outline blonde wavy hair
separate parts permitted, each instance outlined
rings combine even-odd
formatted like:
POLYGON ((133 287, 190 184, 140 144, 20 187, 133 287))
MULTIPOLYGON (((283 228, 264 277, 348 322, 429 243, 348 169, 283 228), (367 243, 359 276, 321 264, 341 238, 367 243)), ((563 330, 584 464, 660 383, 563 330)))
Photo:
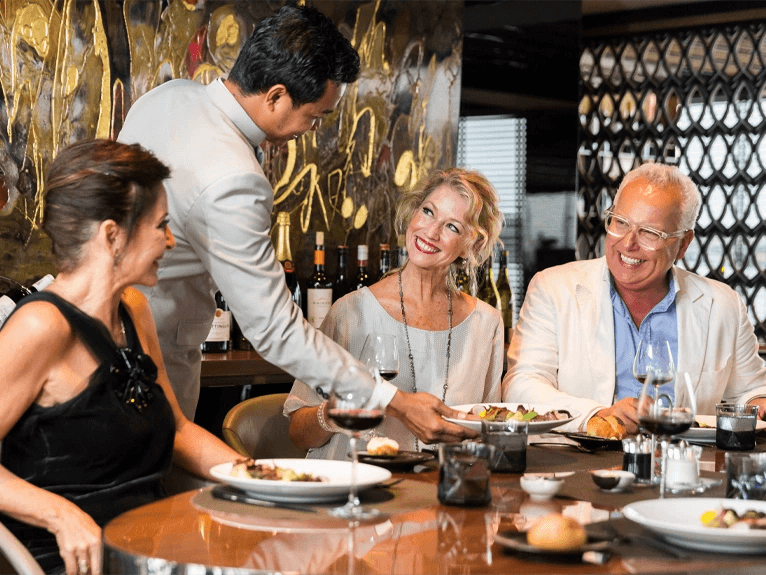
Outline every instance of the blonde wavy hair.
POLYGON ((477 270, 490 256, 498 245, 502 245, 499 236, 505 219, 499 207, 499 197, 493 186, 482 174, 477 171, 460 168, 452 168, 435 172, 423 182, 401 195, 398 202, 396 216, 396 226, 399 233, 405 233, 414 215, 430 194, 440 186, 445 185, 468 200, 467 220, 469 237, 467 246, 468 250, 466 258, 460 258, 451 264, 447 276, 447 284, 450 289, 457 290, 456 279, 462 268, 468 274, 470 285, 475 285, 477 270))

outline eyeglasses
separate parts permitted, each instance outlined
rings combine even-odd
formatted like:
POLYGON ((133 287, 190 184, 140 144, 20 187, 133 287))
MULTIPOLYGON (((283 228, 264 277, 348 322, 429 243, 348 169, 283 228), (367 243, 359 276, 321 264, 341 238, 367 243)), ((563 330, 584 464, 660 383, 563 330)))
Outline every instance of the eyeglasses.
POLYGON ((669 238, 681 237, 690 230, 682 230, 672 233, 668 233, 645 226, 636 226, 628 219, 618 215, 614 214, 610 208, 605 213, 605 228, 608 234, 618 238, 622 238, 631 231, 634 227, 637 228, 637 241, 640 246, 649 250, 655 250, 661 247, 662 243, 669 238))

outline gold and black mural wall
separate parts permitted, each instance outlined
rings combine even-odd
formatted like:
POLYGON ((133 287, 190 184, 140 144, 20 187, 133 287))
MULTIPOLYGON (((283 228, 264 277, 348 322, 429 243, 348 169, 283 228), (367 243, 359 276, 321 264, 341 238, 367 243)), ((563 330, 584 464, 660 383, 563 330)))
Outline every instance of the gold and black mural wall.
MULTIPOLYGON (((137 0, 1 0, 0 5, 0 247, 0 274, 27 283, 52 270, 49 242, 40 228, 46 167, 63 146, 84 138, 116 138, 132 102, 154 87, 174 78, 190 78, 206 84, 229 71, 241 46, 260 20, 276 12, 285 1, 137 0)), ((398 194, 434 169, 454 165, 460 97, 462 1, 414 2, 404 0, 350 1, 307 1, 329 16, 360 52, 362 66, 361 79, 349 88, 338 109, 319 128, 280 148, 265 146, 265 169, 275 191, 274 216, 282 210, 291 214, 293 252, 300 254, 299 271, 308 276, 315 231, 324 231, 329 249, 343 242, 353 247, 367 242, 374 261, 379 243, 397 244, 393 210, 398 194)), ((328 256, 328 267, 333 268, 334 258, 328 256)))

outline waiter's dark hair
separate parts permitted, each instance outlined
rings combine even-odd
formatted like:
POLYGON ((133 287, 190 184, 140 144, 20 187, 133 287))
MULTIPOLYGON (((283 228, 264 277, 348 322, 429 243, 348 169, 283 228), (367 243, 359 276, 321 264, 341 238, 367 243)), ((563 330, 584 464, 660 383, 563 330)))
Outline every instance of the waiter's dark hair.
POLYGON ((278 83, 285 86, 295 106, 318 101, 324 94, 328 80, 336 84, 348 84, 357 80, 360 69, 360 58, 353 46, 340 32, 329 18, 311 6, 288 6, 281 8, 275 15, 261 21, 242 48, 228 78, 246 95, 262 93, 278 83))
POLYGON ((44 194, 43 229, 52 241, 54 263, 59 271, 71 271, 80 261, 82 247, 91 237, 98 224, 107 220, 113 220, 126 231, 129 239, 138 221, 156 204, 160 191, 159 184, 170 176, 170 170, 151 153, 137 144, 130 145, 108 140, 97 139, 78 142, 63 149, 51 163, 46 178, 44 194))

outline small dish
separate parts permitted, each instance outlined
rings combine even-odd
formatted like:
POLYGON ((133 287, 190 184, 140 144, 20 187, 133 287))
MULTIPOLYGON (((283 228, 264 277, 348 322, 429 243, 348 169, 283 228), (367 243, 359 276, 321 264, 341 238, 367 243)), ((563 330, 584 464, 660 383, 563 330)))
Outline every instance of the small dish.
POLYGON ((582 432, 564 432, 553 430, 552 433, 560 434, 576 442, 587 449, 594 450, 622 451, 623 447, 621 439, 612 439, 593 436, 588 435, 582 432))
POLYGON ((517 532, 508 530, 499 532, 495 535, 494 540, 505 547, 518 553, 538 556, 547 560, 554 560, 561 559, 566 560, 570 558, 581 559, 584 553, 590 551, 606 551, 612 544, 611 540, 589 534, 585 545, 574 549, 563 551, 558 551, 540 548, 527 543, 526 538, 526 532, 517 532))
POLYGON ((559 478, 543 477, 544 476, 524 474, 520 479, 521 488, 529 495, 531 500, 536 501, 545 501, 550 499, 560 491, 564 483, 563 479, 559 478))
POLYGON ((374 455, 367 452, 358 452, 358 458, 361 462, 379 466, 397 472, 412 471, 416 465, 424 464, 435 459, 435 454, 428 452, 404 451, 400 451, 395 455, 374 455))
POLYGON ((619 470, 605 469, 601 470, 590 471, 591 476, 595 484, 605 491, 621 491, 632 484, 635 479, 635 474, 629 471, 619 470))

